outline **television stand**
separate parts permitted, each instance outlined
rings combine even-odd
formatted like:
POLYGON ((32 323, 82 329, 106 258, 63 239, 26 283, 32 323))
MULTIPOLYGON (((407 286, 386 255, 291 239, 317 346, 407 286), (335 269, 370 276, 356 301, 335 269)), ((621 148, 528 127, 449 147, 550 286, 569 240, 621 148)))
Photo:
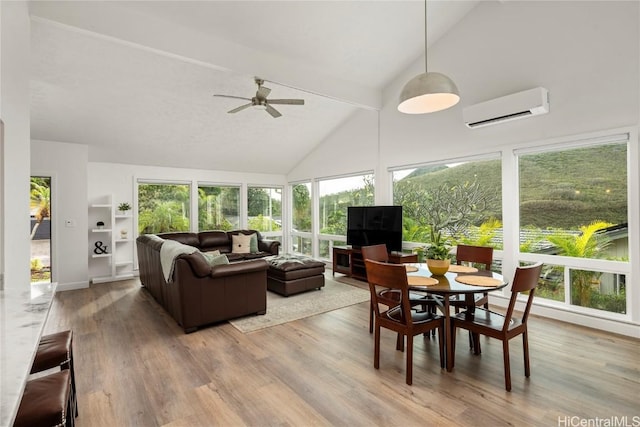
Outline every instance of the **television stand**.
MULTIPOLYGON (((361 249, 350 246, 333 246, 333 264, 332 273, 334 277, 336 272, 356 279, 365 281, 367 280, 366 271, 361 249)), ((417 254, 406 254, 401 252, 393 251, 389 253, 389 262, 398 264, 405 263, 414 263, 418 262, 417 258, 417 254)))

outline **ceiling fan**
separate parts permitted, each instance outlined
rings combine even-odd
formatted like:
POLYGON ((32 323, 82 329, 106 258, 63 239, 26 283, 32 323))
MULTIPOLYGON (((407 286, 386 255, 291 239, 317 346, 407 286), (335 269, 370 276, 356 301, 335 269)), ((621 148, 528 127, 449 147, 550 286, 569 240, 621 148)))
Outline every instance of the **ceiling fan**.
POLYGON ((215 94, 212 96, 246 100, 250 102, 228 111, 228 113, 236 113, 252 106, 259 107, 266 110, 273 118, 279 118, 282 114, 272 106, 272 104, 291 105, 304 105, 304 99, 266 99, 271 92, 271 89, 263 86, 264 80, 256 77, 254 82, 257 84, 258 88, 254 97, 250 98, 229 95, 215 94))

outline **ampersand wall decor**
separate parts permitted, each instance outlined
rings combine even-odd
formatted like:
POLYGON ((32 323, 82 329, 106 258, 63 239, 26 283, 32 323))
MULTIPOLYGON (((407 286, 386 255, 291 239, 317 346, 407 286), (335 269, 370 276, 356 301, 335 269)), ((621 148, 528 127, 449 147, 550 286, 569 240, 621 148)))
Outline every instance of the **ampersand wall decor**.
POLYGON ((107 254, 107 247, 105 244, 103 247, 103 243, 102 241, 98 241, 94 243, 94 247, 95 245, 94 254, 98 255, 103 254, 107 254))

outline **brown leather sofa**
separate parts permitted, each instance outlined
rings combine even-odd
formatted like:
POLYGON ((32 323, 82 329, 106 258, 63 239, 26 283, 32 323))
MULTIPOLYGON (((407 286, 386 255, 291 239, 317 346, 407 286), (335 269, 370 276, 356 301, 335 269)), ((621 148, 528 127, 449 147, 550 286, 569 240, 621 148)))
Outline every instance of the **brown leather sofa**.
MULTIPOLYGON (((199 234, 207 234, 203 241, 208 242, 207 238, 217 231, 203 233, 167 233, 160 236, 144 235, 138 237, 136 243, 137 247, 140 278, 142 284, 156 300, 176 321, 186 333, 193 332, 202 326, 252 314, 264 314, 266 310, 266 286, 268 265, 264 259, 239 260, 230 264, 211 266, 200 252, 179 255, 175 260, 172 279, 169 283, 165 280, 160 259, 160 250, 165 238, 172 238, 186 244, 195 242, 199 234)), ((263 242, 261 248, 273 248, 277 251, 278 246, 263 242)), ((221 245, 212 245, 219 250, 225 250, 221 245)), ((210 246, 201 247, 210 250, 210 246)))
POLYGON ((230 262, 241 260, 260 258, 273 255, 278 255, 279 251, 280 242, 275 240, 268 240, 263 238, 259 231, 255 230, 243 230, 225 231, 216 230, 212 231, 206 231, 197 233, 185 232, 161 233, 157 235, 164 239, 171 239, 187 245, 195 247, 204 252, 219 250, 221 253, 226 255, 230 262), (232 235, 237 234, 249 235, 254 233, 257 235, 258 247, 258 252, 254 253, 242 254, 232 253, 232 235))

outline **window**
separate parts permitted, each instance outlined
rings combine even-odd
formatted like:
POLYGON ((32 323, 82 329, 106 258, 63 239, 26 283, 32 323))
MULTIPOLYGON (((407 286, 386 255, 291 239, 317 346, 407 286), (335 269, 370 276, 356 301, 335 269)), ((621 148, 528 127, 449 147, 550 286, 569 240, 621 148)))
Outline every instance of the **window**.
POLYGON ((291 232, 292 238, 292 248, 293 252, 311 256, 312 254, 312 213, 311 182, 296 184, 291 186, 292 200, 292 228, 291 232))
POLYGON ((190 184, 158 183, 138 182, 138 229, 140 234, 155 234, 165 232, 186 231, 190 230, 189 212, 190 188, 190 184))
POLYGON ((217 186, 200 184, 198 187, 198 227, 199 231, 212 230, 231 230, 240 228, 240 187, 234 186, 217 186))
POLYGON ((371 206, 375 204, 374 183, 373 174, 360 175, 324 180, 319 181, 319 228, 320 232, 319 251, 319 256, 326 259, 331 257, 331 250, 335 243, 346 244, 347 216, 347 206, 371 206))
POLYGON ((502 247, 502 230, 501 163, 499 158, 487 160, 462 161, 454 163, 428 165, 405 169, 392 170, 393 194, 394 204, 403 206, 403 240, 407 242, 429 242, 430 230, 442 232, 449 240, 452 245, 459 243, 482 246, 492 246, 498 249, 502 247))
POLYGON ((559 265, 548 268, 540 283, 539 297, 562 301, 572 305, 626 314, 626 279, 624 263, 628 262, 627 145, 628 135, 613 137, 609 141, 597 143, 583 142, 569 146, 547 149, 543 151, 518 153, 519 191, 520 253, 553 255, 559 258, 559 265), (596 263, 592 260, 609 260, 596 263))
POLYGON ((248 187, 248 228, 259 231, 266 236, 276 236, 281 235, 282 225, 282 188, 276 187, 248 187))

